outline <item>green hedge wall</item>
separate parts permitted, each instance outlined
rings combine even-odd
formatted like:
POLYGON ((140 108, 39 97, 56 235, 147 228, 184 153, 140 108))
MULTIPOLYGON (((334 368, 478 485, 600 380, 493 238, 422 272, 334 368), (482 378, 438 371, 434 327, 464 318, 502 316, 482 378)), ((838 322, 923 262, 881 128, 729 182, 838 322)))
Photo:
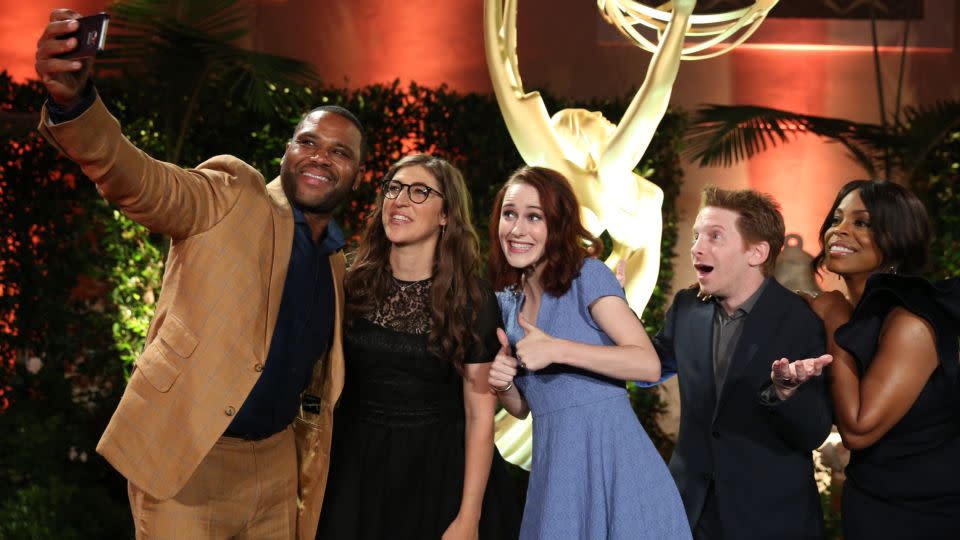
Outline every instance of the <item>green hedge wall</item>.
MULTIPOLYGON (((120 396, 128 370, 140 350, 158 293, 167 241, 134 224, 101 200, 75 165, 63 159, 36 133, 5 124, 0 161, 0 276, 0 360, 0 429, 7 441, 0 455, 0 538, 114 538, 132 535, 124 481, 94 451, 95 445, 120 396)), ((521 164, 492 95, 462 94, 447 89, 394 83, 349 90, 331 88, 277 89, 296 96, 268 118, 211 93, 201 107, 182 151, 182 166, 192 166, 215 154, 232 153, 256 166, 270 180, 277 174, 284 147, 301 112, 322 103, 339 103, 356 112, 369 131, 372 154, 367 164, 367 181, 338 218, 352 236, 368 216, 378 182, 391 163, 410 151, 428 151, 449 159, 463 170, 473 197, 475 221, 484 244, 493 195, 510 172, 521 164)), ((663 247, 660 281, 643 319, 655 331, 668 304, 677 218, 674 204, 681 180, 678 151, 687 118, 681 113, 668 113, 639 170, 665 190, 663 247)), ((150 154, 162 157, 165 147, 158 112, 165 97, 125 80, 99 80, 98 89, 132 141, 150 154)), ((37 113, 45 97, 37 83, 16 84, 4 73, 0 74, 0 112, 37 113)), ((663 405, 656 390, 630 389, 639 416, 663 454, 669 455, 670 443, 654 422, 663 405)), ((599 110, 616 122, 629 102, 627 98, 588 102, 569 101, 545 95, 550 110, 573 106, 599 110)))

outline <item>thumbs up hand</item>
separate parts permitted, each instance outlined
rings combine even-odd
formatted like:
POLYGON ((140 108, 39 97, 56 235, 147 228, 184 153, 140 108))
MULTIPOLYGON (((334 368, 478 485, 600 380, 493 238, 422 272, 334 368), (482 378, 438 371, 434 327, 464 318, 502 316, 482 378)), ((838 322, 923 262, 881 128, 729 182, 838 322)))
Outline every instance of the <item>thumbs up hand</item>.
POLYGON ((488 377, 488 383, 493 390, 499 393, 509 391, 513 386, 513 380, 516 374, 518 361, 512 356, 511 348, 506 334, 502 328, 497 328, 497 336, 501 346, 492 363, 488 377))
POLYGON ((560 346, 562 346, 562 340, 556 339, 542 331, 535 325, 527 321, 524 316, 520 315, 518 321, 520 326, 527 335, 516 344, 516 357, 521 366, 534 371, 542 369, 557 361, 560 357, 560 346))

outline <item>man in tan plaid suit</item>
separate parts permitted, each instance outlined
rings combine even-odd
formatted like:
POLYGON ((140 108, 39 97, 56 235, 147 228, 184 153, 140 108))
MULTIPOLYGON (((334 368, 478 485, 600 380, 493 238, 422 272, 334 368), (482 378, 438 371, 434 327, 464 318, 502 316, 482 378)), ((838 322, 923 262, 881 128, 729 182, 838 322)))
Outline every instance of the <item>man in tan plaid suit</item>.
POLYGON ((96 448, 126 479, 138 538, 314 538, 328 471, 333 409, 343 386, 341 335, 344 261, 341 235, 330 214, 361 181, 364 137, 361 125, 351 113, 339 107, 321 107, 303 116, 284 154, 279 178, 266 185, 262 174, 233 156, 217 156, 188 171, 149 157, 122 136, 119 124, 104 107, 89 78, 92 62, 56 58, 76 46, 76 39, 55 39, 76 29, 78 12, 55 10, 38 44, 35 67, 49 94, 39 129, 50 142, 79 165, 104 197, 134 220, 172 239, 160 296, 143 351, 117 409, 96 448))

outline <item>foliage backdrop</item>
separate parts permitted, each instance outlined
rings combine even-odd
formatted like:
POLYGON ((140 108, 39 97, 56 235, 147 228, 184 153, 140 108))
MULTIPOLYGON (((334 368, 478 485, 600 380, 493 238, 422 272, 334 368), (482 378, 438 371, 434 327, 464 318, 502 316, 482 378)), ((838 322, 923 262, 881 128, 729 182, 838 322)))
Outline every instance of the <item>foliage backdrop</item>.
MULTIPOLYGON (((137 226, 101 200, 92 185, 72 163, 64 159, 35 132, 6 127, 0 158, 0 276, 0 430, 8 442, 0 456, 0 538, 114 538, 131 536, 124 480, 95 453, 95 445, 118 401, 129 369, 140 351, 160 285, 163 259, 168 241, 137 226)), ((179 150, 181 164, 188 167, 219 153, 233 153, 257 167, 269 181, 277 175, 285 144, 302 112, 321 103, 338 103, 356 112, 369 132, 371 150, 366 181, 338 218, 352 240, 368 215, 382 176, 393 161, 412 151, 427 151, 448 158, 463 171, 471 191, 475 221, 486 251, 486 228, 494 193, 510 172, 522 164, 503 123, 494 96, 455 93, 447 89, 393 83, 350 90, 323 87, 271 88, 285 97, 267 114, 211 91, 196 96, 200 104, 179 150)), ((681 181, 678 153, 686 117, 680 113, 669 113, 639 170, 665 190, 664 226, 660 281, 643 319, 650 329, 657 329, 668 300, 672 256, 676 238, 675 200, 681 181)), ((99 92, 135 144, 154 156, 167 155, 169 138, 163 135, 162 102, 170 97, 131 79, 98 79, 99 92)), ((0 73, 0 112, 37 113, 46 96, 36 83, 18 84, 0 73)), ((639 417, 665 456, 672 446, 654 422, 663 405, 656 390, 630 389, 639 417)), ((628 102, 627 98, 582 103, 546 96, 549 108, 580 107, 603 111, 612 121, 619 119, 628 102)))
MULTIPOLYGON (((18 127, 24 122, 0 124, 0 278, 0 431, 7 442, 0 454, 0 538, 115 538, 132 536, 124 481, 93 450, 117 402, 131 364, 140 350, 159 290, 166 240, 131 222, 101 200, 92 185, 72 163, 61 158, 36 132, 18 127)), ((411 151, 429 151, 448 158, 462 169, 472 192, 475 220, 486 250, 485 230, 493 195, 509 172, 521 164, 491 95, 459 94, 447 89, 393 84, 350 90, 320 87, 270 88, 285 97, 268 113, 259 113, 240 102, 212 91, 199 94, 200 105, 180 148, 181 164, 188 167, 218 153, 232 153, 255 165, 269 180, 278 173, 283 149, 301 112, 322 103, 339 103, 355 111, 369 131, 372 154, 367 164, 367 181, 338 218, 351 236, 364 223, 383 173, 394 160, 411 151)), ((960 162, 960 131, 953 131, 932 152, 910 184, 926 203, 935 224, 932 277, 960 276, 960 197, 957 191, 960 162)), ((638 170, 665 190, 660 281, 643 317, 649 331, 657 330, 670 299, 671 263, 678 236, 675 202, 682 180, 678 155, 688 122, 684 113, 669 112, 638 170)), ((164 136, 161 102, 169 97, 127 78, 98 80, 99 91, 134 143, 152 155, 167 155, 169 138, 164 136)), ((35 83, 17 84, 0 72, 0 113, 35 114, 46 96, 35 83)), ((673 447, 654 422, 663 407, 656 390, 630 389, 637 414, 665 458, 673 447)), ((550 110, 576 106, 601 111, 612 121, 621 117, 627 98, 576 102, 544 95, 550 110)))

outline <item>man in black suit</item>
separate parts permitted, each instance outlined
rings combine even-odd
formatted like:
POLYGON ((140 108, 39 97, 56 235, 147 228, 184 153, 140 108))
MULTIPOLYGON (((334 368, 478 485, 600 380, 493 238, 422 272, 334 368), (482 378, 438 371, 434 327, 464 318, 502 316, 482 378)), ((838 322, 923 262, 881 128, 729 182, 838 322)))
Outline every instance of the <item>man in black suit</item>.
POLYGON ((832 358, 825 353, 825 338, 822 324, 803 299, 782 287, 771 276, 784 236, 784 222, 776 203, 768 196, 748 190, 730 191, 707 187, 694 228, 694 240, 691 252, 699 286, 677 293, 664 327, 653 340, 665 374, 678 373, 681 402, 681 416, 678 440, 669 466, 683 499, 692 530, 696 539, 783 539, 823 537, 823 525, 820 502, 813 474, 812 452, 824 441, 831 429, 832 415, 823 377, 814 377, 832 358), (805 358, 795 363, 772 383, 771 362, 783 358, 805 358), (810 379, 797 388, 798 381, 810 379))

